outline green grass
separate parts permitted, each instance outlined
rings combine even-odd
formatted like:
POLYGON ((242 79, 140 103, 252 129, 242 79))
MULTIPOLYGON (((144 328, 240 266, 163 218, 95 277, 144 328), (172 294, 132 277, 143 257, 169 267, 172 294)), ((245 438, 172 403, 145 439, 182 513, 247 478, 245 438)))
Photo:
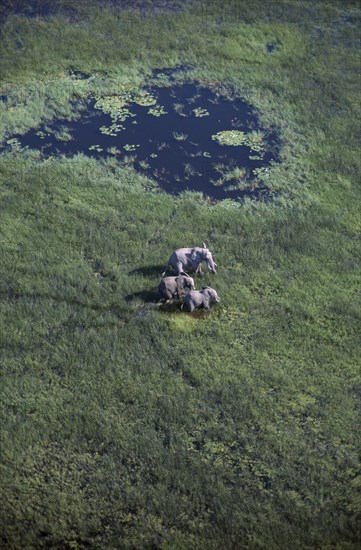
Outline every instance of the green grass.
POLYGON ((151 69, 191 64, 193 76, 213 85, 224 85, 255 105, 265 128, 277 127, 282 141, 282 163, 272 167, 265 183, 276 193, 270 203, 247 200, 241 205, 227 201, 212 205, 194 192, 176 198, 160 192, 148 179, 114 160, 98 161, 85 157, 43 159, 38 153, 13 150, 0 155, 1 206, 1 422, 0 545, 5 548, 112 548, 215 549, 322 548, 355 549, 359 547, 360 473, 360 384, 359 357, 360 301, 359 130, 358 31, 360 13, 356 2, 242 2, 239 17, 230 16, 221 4, 206 18, 201 2, 180 13, 154 11, 145 21, 136 11, 121 12, 82 2, 70 20, 60 1, 54 18, 8 16, 2 31, 1 91, 8 99, 0 104, 0 130, 3 141, 55 118, 79 117, 85 97, 113 93, 121 83, 136 88, 151 75, 151 69), (174 247, 199 245, 206 240, 219 266, 218 275, 206 274, 195 283, 215 286, 222 302, 193 317, 174 306, 157 307, 157 284, 174 247), (66 73, 69 67, 92 74, 88 80, 74 80, 66 73), (268 42, 279 45, 271 55, 266 52, 268 42), (347 25, 340 24, 343 15, 350 17, 347 25))

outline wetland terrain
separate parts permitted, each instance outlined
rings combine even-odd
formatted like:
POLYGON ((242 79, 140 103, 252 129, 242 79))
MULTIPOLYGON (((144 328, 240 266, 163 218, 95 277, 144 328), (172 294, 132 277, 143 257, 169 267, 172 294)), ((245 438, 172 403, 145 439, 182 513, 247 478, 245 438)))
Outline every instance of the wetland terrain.
POLYGON ((8 549, 89 548, 189 550, 304 548, 355 550, 360 547, 360 256, 360 5, 355 0, 312 2, 300 0, 110 2, 58 0, 54 2, 4 2, 1 8, 0 65, 1 319, 0 460, 0 547, 8 549), (185 312, 178 303, 158 304, 158 283, 174 248, 199 246, 206 242, 218 266, 216 275, 206 270, 194 276, 196 287, 214 287, 222 300, 207 311, 185 312))

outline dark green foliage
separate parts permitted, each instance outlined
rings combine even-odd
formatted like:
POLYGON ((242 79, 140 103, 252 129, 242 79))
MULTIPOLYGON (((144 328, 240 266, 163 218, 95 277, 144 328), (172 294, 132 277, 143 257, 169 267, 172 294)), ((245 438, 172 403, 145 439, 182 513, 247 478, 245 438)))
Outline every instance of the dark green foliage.
POLYGON ((272 167, 267 183, 275 192, 275 201, 210 204, 199 195, 185 192, 179 199, 147 189, 150 181, 115 161, 100 162, 83 156, 43 159, 40 154, 14 150, 1 154, 1 395, 0 546, 6 548, 108 548, 219 549, 320 548, 357 549, 360 544, 360 414, 359 331, 360 327, 359 156, 359 88, 356 75, 359 10, 354 2, 242 2, 241 17, 228 17, 224 3, 214 4, 219 13, 206 18, 200 2, 176 14, 158 9, 143 18, 137 10, 115 12, 84 1, 70 13, 64 2, 54 3, 55 16, 29 18, 11 14, 2 26, 2 73, 1 135, 22 132, 54 117, 80 115, 69 101, 112 90, 122 81, 137 85, 151 69, 193 63, 195 77, 227 83, 258 108, 265 124, 282 132, 282 164, 272 167), (219 265, 218 276, 207 273, 196 279, 197 287, 208 284, 217 289, 222 303, 190 316, 174 305, 158 306, 157 284, 173 248, 200 244, 205 240, 219 265), (74 81, 67 74, 68 67, 91 74, 91 79, 74 81), (278 44, 271 55, 265 47, 268 43, 278 44))

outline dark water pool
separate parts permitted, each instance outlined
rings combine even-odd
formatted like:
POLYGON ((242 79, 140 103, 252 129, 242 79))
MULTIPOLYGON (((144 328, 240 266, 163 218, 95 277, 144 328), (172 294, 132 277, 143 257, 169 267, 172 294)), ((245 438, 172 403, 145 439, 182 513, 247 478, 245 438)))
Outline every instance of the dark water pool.
POLYGON ((132 164, 136 170, 150 177, 167 193, 176 194, 186 190, 201 192, 206 196, 216 200, 227 198, 238 200, 245 196, 267 197, 267 189, 258 178, 277 157, 278 145, 276 134, 260 128, 257 118, 249 105, 238 99, 228 99, 224 96, 195 82, 177 83, 154 86, 120 96, 90 99, 80 119, 75 121, 58 121, 17 137, 17 143, 22 147, 41 150, 45 156, 56 155, 72 156, 81 153, 98 158, 114 156, 119 163, 132 164))

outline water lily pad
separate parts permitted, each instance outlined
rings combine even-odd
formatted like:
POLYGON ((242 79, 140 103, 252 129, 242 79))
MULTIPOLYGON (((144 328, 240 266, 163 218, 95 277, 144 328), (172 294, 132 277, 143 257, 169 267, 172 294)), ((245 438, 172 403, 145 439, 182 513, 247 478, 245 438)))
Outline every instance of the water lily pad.
POLYGON ((7 144, 13 146, 20 146, 20 141, 16 138, 11 138, 6 141, 7 144))
POLYGON ((40 130, 36 132, 37 137, 38 136, 42 139, 44 139, 48 134, 40 130))
POLYGON ((209 111, 207 109, 199 107, 198 107, 194 109, 193 108, 193 112, 196 117, 200 117, 209 116, 209 111))
POLYGON ((133 151, 137 149, 138 147, 139 149, 139 144, 126 144, 122 146, 124 147, 123 148, 127 151, 133 151))
POLYGON ((216 134, 212 135, 212 139, 217 141, 221 145, 235 146, 239 146, 244 145, 247 138, 246 134, 242 131, 236 130, 225 130, 219 132, 216 134))
POLYGON ((137 104, 143 106, 150 106, 155 105, 157 101, 155 97, 150 93, 146 91, 141 90, 134 94, 132 98, 132 101, 137 104))
POLYGON ((125 127, 123 125, 115 123, 114 123, 110 126, 101 126, 100 128, 100 132, 103 134, 108 135, 114 137, 121 131, 125 129, 125 127))
POLYGON ((238 130, 224 130, 212 135, 212 139, 217 141, 220 145, 237 146, 247 145, 252 151, 257 152, 261 152, 264 148, 264 137, 262 132, 254 131, 246 134, 245 132, 238 130))
POLYGON ((154 105, 156 106, 152 107, 148 110, 148 114, 158 117, 162 115, 166 115, 167 113, 163 107, 158 105, 154 105))

